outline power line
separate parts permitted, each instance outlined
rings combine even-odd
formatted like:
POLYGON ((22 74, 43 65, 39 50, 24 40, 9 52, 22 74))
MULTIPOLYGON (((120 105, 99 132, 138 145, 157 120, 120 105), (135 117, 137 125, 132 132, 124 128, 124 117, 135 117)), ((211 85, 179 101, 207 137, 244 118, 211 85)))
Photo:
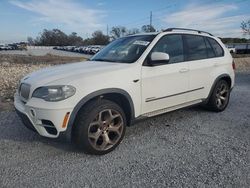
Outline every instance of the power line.
MULTIPOLYGON (((151 17, 151 12, 149 18, 148 16, 143 18, 138 19, 134 21, 123 24, 120 25, 124 26, 137 25, 138 25, 138 24, 143 22, 145 25, 149 25, 144 22, 147 21, 148 19, 152 20, 150 22, 152 26, 152 23, 153 19, 151 17)), ((176 2, 172 3, 173 2, 169 3, 164 7, 159 9, 153 9, 155 10, 151 11, 153 15, 153 12, 161 12, 163 10, 169 9, 175 6, 176 6, 176 2)))
MULTIPOLYGON (((145 17, 131 22, 125 24, 121 24, 121 25, 126 27, 127 26, 142 25, 140 24, 147 25, 147 21, 149 18, 149 22, 152 27, 153 23, 154 20, 154 23, 158 23, 162 21, 162 17, 165 13, 166 14, 170 12, 166 12, 176 7, 178 2, 175 1, 175 2, 170 3, 166 6, 162 8, 152 10, 151 12, 150 10, 150 15, 149 17, 145 17), (153 14, 154 12, 154 16, 153 18, 153 14)), ((230 4, 234 4, 234 3, 238 4, 243 3, 249 1, 247 0, 235 0, 235 1, 230 3, 230 4)), ((217 0, 215 3, 219 5, 216 7, 223 7, 226 5, 220 5, 220 3, 226 1, 224 0, 217 0)), ((211 8, 211 7, 207 8, 202 9, 204 10, 207 10, 211 8)), ((207 1, 210 2, 215 2, 214 0, 212 1, 207 1)))

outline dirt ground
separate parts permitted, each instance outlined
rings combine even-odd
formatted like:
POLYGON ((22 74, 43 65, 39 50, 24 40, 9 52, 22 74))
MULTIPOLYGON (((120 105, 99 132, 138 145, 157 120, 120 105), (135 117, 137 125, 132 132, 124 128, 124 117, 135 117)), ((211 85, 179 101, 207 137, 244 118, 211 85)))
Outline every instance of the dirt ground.
MULTIPOLYGON (((0 94, 0 101, 5 102, 13 101, 13 96, 16 89, 17 84, 20 79, 27 74, 45 67, 52 66, 60 64, 76 62, 87 60, 82 57, 65 57, 48 54, 44 56, 38 56, 16 55, 0 55, 0 89, 1 87, 0 94)), ((250 57, 244 57, 240 58, 239 56, 233 60, 236 64, 237 72, 250 72, 250 57)))

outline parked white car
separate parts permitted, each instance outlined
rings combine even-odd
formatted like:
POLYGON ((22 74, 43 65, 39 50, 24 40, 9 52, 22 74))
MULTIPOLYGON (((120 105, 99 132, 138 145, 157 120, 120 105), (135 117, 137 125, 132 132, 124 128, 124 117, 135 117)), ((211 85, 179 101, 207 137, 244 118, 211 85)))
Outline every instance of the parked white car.
POLYGON ((230 53, 236 53, 236 48, 232 46, 226 46, 228 49, 230 53))
POLYGON ((3 50, 5 50, 5 45, 0 44, 0 51, 3 50))
POLYGON ((0 50, 12 50, 12 47, 6 44, 2 44, 4 45, 0 45, 0 50))
POLYGON ((121 38, 114 41, 99 52, 89 61, 51 67, 30 74, 21 79, 15 98, 14 105, 24 124, 44 137, 56 138, 62 135, 71 140, 86 153, 95 154, 105 154, 115 149, 124 137, 126 127, 132 124, 136 119, 154 116, 185 107, 200 104, 206 105, 211 110, 218 112, 223 111, 228 105, 231 90, 234 85, 235 76, 234 71, 235 66, 230 53, 220 40, 208 33, 195 30, 172 28, 159 33, 140 34, 121 38))

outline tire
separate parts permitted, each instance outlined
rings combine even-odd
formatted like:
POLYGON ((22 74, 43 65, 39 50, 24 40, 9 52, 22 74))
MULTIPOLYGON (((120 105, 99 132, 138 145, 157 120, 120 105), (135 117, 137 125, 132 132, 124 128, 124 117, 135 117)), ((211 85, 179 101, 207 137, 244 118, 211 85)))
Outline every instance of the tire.
POLYGON ((226 108, 229 102, 230 96, 230 88, 228 83, 224 80, 219 80, 216 84, 211 95, 207 104, 208 109, 212 111, 219 112, 224 111, 226 108))
POLYGON ((108 100, 102 99, 97 99, 99 100, 92 101, 87 104, 80 110, 76 118, 72 134, 72 141, 79 149, 83 150, 86 154, 102 155, 106 154, 112 151, 119 145, 123 138, 125 133, 126 125, 126 117, 123 111, 120 106, 113 102, 108 100))

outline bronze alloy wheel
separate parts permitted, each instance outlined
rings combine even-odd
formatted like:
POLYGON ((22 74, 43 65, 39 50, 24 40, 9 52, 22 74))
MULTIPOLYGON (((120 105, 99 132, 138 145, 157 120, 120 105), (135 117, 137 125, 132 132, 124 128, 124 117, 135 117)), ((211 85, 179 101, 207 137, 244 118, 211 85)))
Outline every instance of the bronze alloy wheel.
POLYGON ((115 149, 119 145, 123 138, 125 134, 127 122, 126 116, 122 108, 116 103, 112 101, 105 99, 101 99, 97 100, 93 100, 88 103, 79 111, 76 119, 74 128, 72 131, 72 140, 78 148, 88 154, 101 155, 107 154, 115 149))
POLYGON ((228 86, 225 82, 221 82, 221 83, 217 89, 216 92, 216 105, 219 109, 223 109, 227 104, 229 99, 229 90, 228 86))
POLYGON ((220 112, 225 110, 229 102, 230 94, 230 84, 225 80, 219 80, 216 84, 212 91, 212 93, 210 97, 209 98, 208 103, 206 103, 206 107, 210 110, 216 112, 220 112))
POLYGON ((90 123, 88 130, 88 139, 90 143, 93 148, 100 151, 104 151, 108 150, 118 143, 122 135, 124 124, 122 116, 118 111, 111 109, 107 109, 100 111, 96 116, 94 120, 90 123))

